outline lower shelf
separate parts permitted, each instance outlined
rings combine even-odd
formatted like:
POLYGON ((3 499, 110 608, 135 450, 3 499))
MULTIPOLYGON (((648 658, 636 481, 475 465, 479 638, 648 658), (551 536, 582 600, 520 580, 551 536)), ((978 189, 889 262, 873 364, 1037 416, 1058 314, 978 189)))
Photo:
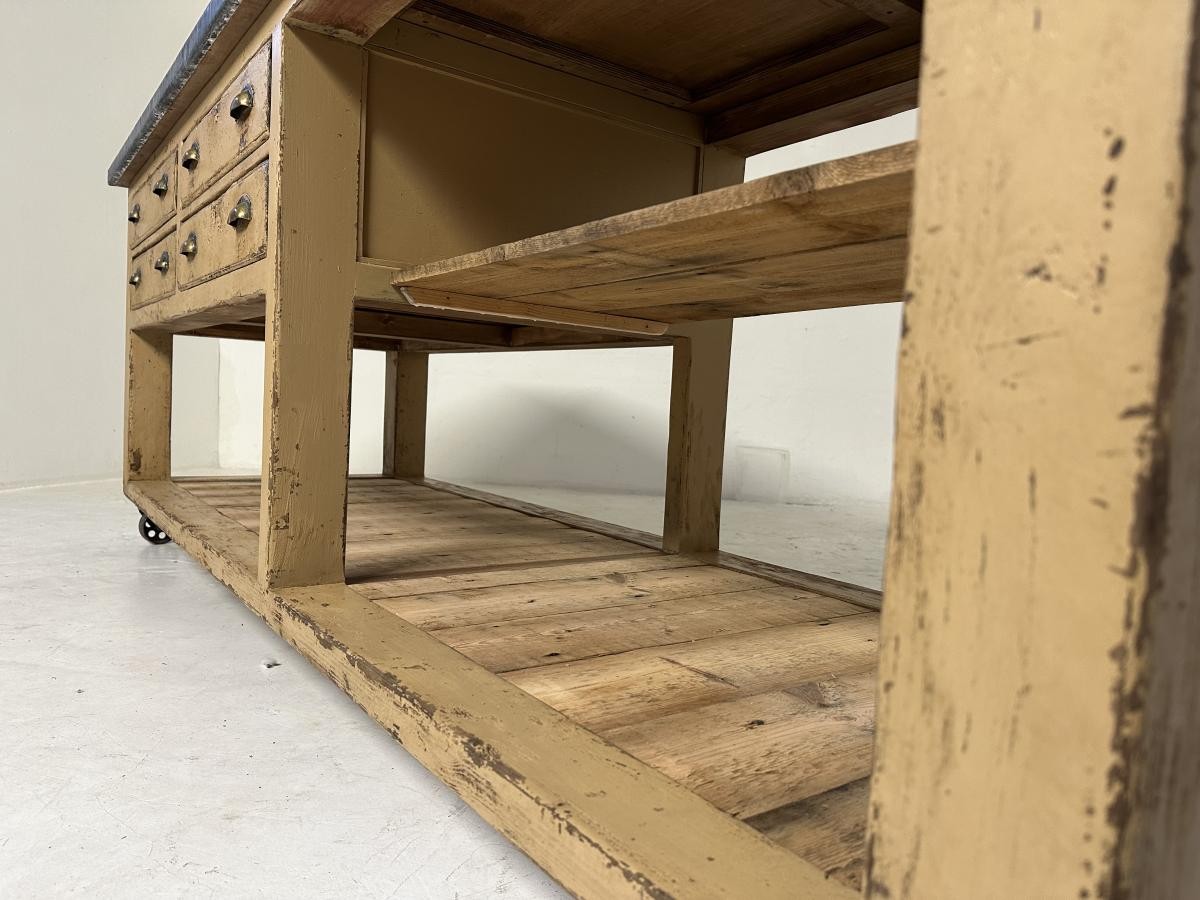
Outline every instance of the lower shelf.
MULTIPOLYGON (((229 584, 284 634, 387 726, 376 702, 423 717, 473 685, 472 697, 493 720, 514 700, 539 723, 501 750, 472 723, 464 755, 530 756, 538 771, 521 773, 520 784, 545 774, 553 738, 543 727, 551 708, 561 714, 570 742, 558 750, 583 796, 612 793, 623 807, 619 822, 601 817, 588 841, 616 841, 626 864, 632 843, 639 853, 678 854, 652 863, 671 870, 669 896, 721 896, 712 879, 675 845, 684 832, 699 834, 696 851, 727 866, 733 852, 765 864, 768 881, 748 895, 795 895, 801 871, 820 896, 842 896, 861 885, 874 724, 878 613, 832 596, 652 549, 645 534, 616 537, 421 483, 376 478, 350 481, 346 587, 267 595, 253 584, 259 492, 258 481, 202 480, 129 485, 130 497, 229 584), (437 677, 445 696, 416 698, 411 666, 437 677), (349 638, 362 639, 388 662, 364 667, 364 656, 347 652, 349 638), (664 824, 660 813, 670 807, 647 786, 662 779, 664 795, 689 807, 664 824), (358 689, 331 664, 330 653, 367 677, 358 689), (596 768, 573 756, 590 740, 604 748, 596 768), (667 829, 667 849, 653 852, 640 828, 667 829), (291 635, 279 610, 285 610, 311 633, 291 635), (804 863, 780 884, 784 856, 804 863), (678 881, 704 876, 703 890, 678 881), (422 647, 419 660, 400 645, 422 647)), ((429 765, 546 868, 576 893, 591 893, 576 872, 563 872, 562 849, 547 850, 524 814, 488 815, 505 802, 460 760, 429 765)), ((572 825, 595 813, 562 798, 558 808, 572 825)), ((730 880, 732 896, 745 895, 750 885, 730 880)), ((412 734, 392 730, 412 750, 412 734)))

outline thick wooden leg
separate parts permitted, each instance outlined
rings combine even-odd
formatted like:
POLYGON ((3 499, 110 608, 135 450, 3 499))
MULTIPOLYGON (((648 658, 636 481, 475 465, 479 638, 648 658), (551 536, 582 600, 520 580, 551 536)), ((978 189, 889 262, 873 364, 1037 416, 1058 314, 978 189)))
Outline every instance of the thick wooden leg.
POLYGON ((670 552, 705 552, 718 550, 727 397, 732 329, 732 320, 715 320, 676 326, 671 332, 682 336, 674 346, 669 430, 667 474, 663 545, 670 552))
POLYGON ((170 454, 172 390, 172 334, 164 331, 127 331, 125 435, 123 478, 125 482, 141 480, 165 480, 170 478, 171 470, 170 454))
POLYGON ((264 585, 271 588, 344 582, 345 513, 349 434, 349 393, 351 358, 362 50, 328 37, 284 26, 276 34, 275 110, 280 116, 272 168, 277 220, 269 230, 268 254, 275 260, 275 279, 267 298, 263 480, 260 529, 259 576, 264 585))
POLYGON ((383 471, 384 476, 407 478, 422 478, 425 473, 425 460, 428 378, 428 354, 388 350, 386 356, 383 471))
POLYGON ((991 4, 931 0, 926 4, 920 138, 905 328, 902 342, 893 510, 884 595, 877 750, 871 805, 867 896, 880 898, 1017 897, 1200 897, 1200 528, 1200 306, 1197 249, 1196 3, 1177 0, 1073 6, 1022 0, 991 4))

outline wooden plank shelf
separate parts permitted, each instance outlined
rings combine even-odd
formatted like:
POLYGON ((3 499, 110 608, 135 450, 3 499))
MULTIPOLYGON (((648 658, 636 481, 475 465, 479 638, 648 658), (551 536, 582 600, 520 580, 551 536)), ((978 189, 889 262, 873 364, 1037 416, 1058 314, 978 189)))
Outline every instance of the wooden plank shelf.
MULTIPOLYGON (((514 687, 625 754, 711 805, 732 821, 740 820, 849 888, 861 886, 866 809, 861 795, 872 757, 878 613, 854 603, 655 548, 652 536, 571 517, 547 518, 534 506, 424 480, 356 478, 348 486, 347 590, 378 613, 394 617, 464 657, 496 692, 514 687)), ((157 521, 186 544, 199 537, 211 550, 198 558, 220 568, 254 559, 261 487, 255 479, 181 479, 174 483, 144 483, 133 488, 157 521)), ((402 694, 411 688, 402 672, 389 687, 402 694)), ((322 638, 328 645, 349 637, 331 631, 322 638)))
POLYGON ((398 269, 392 283, 398 290, 421 291, 427 296, 443 293, 461 308, 486 308, 488 301, 522 301, 537 306, 670 322, 777 313, 900 300, 906 264, 915 144, 911 143, 783 173, 441 261, 398 269))

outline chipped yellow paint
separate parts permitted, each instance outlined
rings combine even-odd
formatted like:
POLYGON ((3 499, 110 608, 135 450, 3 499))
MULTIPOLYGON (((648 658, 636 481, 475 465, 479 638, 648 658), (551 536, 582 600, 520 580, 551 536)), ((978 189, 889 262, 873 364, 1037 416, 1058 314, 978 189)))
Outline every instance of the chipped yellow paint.
POLYGON ((1197 741, 1194 664, 1148 640, 1156 609, 1197 636, 1195 605, 1197 480, 1178 487, 1174 532, 1162 474, 1178 459, 1196 466, 1196 289, 1177 249, 1187 244, 1185 202, 1195 180, 1184 144, 1195 10, 1192 2, 1098 3, 1082 8, 1036 2, 990 4, 937 0, 927 4, 919 150, 900 384, 895 482, 884 601, 879 719, 871 811, 868 896, 881 898, 1197 896, 1197 741), (1156 666, 1177 669, 1174 715, 1193 727, 1147 728, 1142 711, 1156 666), (1192 811, 1158 819, 1143 784, 1192 797, 1192 811), (1190 320, 1190 384, 1178 375, 1183 321, 1190 320), (1162 540, 1176 541, 1183 558, 1168 578, 1162 540))

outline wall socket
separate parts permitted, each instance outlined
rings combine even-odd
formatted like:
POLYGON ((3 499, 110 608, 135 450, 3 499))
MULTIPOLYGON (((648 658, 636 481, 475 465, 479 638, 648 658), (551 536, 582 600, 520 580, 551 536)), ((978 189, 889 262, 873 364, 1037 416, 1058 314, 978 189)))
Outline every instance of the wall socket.
POLYGON ((732 494, 735 499, 762 502, 782 502, 790 479, 790 453, 787 449, 749 446, 739 446, 735 448, 732 484, 732 494))

